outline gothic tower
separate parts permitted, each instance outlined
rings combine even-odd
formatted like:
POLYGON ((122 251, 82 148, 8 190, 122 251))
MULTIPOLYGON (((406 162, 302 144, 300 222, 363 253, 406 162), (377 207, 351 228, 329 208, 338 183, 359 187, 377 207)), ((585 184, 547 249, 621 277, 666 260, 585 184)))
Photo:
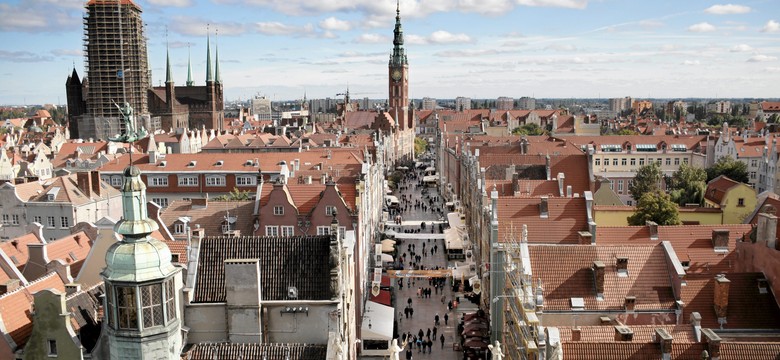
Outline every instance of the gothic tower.
POLYGON ((122 239, 114 244, 106 252, 106 266, 101 274, 105 284, 105 317, 103 334, 106 338, 110 359, 179 359, 182 346, 181 323, 179 311, 179 290, 182 285, 181 270, 171 264, 171 253, 166 244, 150 235, 158 229, 158 224, 147 216, 145 185, 141 179, 139 169, 131 165, 124 170, 124 182, 122 187, 123 217, 113 229, 122 239))
POLYGON ((393 51, 390 57, 388 68, 389 90, 389 112, 401 130, 405 130, 411 128, 409 113, 408 80, 408 63, 403 44, 403 32, 400 17, 400 2, 397 3, 397 12, 393 43, 394 45, 393 51))

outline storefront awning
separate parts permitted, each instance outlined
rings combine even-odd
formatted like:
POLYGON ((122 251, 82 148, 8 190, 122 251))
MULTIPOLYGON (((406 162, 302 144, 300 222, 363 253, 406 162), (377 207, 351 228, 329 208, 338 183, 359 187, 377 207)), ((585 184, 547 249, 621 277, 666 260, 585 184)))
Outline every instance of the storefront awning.
POLYGON ((424 176, 423 178, 423 182, 427 183, 436 182, 438 181, 438 177, 435 175, 430 175, 428 176, 424 176))
POLYGON ((392 307, 383 305, 373 301, 367 301, 362 326, 362 335, 363 339, 376 340, 391 340, 393 333, 393 325, 395 313, 394 309, 392 307))
POLYGON ((455 229, 451 228, 444 230, 445 241, 445 245, 447 250, 461 250, 464 248, 463 243, 458 231, 455 229))
POLYGON ((394 246, 395 242, 391 240, 383 240, 381 243, 381 252, 393 252, 394 250, 394 246))
POLYGON ((393 262, 394 260, 392 256, 388 254, 383 254, 385 253, 381 254, 381 258, 382 262, 393 262))

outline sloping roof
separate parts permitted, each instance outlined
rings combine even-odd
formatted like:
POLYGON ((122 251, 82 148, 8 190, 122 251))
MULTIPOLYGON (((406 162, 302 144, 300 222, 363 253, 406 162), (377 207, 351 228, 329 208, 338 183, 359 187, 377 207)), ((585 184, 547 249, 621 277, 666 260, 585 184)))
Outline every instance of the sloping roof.
POLYGON ((99 184, 102 196, 98 196, 94 191, 90 191, 91 196, 87 196, 78 185, 77 178, 78 174, 74 173, 69 175, 52 178, 44 181, 42 192, 31 197, 28 201, 49 202, 59 202, 70 203, 77 206, 93 202, 94 201, 120 195, 120 191, 110 185, 101 179, 99 184), (48 193, 55 188, 59 188, 53 201, 48 200, 48 193))
POLYGON ((198 224, 205 232, 205 236, 220 236, 222 233, 222 224, 226 216, 229 212, 231 217, 238 217, 232 228, 234 230, 240 230, 242 234, 250 234, 252 231, 254 205, 254 201, 217 201, 209 200, 206 207, 192 206, 192 200, 178 200, 173 202, 160 213, 160 219, 173 234, 174 224, 181 217, 190 217, 190 227, 194 229, 198 224))
POLYGON ((327 345, 301 344, 265 343, 260 344, 256 343, 200 343, 194 345, 182 355, 182 360, 204 360, 225 359, 261 360, 274 359, 307 360, 325 360, 327 356, 327 345))
POLYGON ((666 263, 666 256, 662 246, 602 246, 580 245, 565 246, 555 245, 530 245, 529 250, 533 276, 541 278, 544 290, 544 301, 545 309, 558 310, 571 310, 570 298, 584 298, 585 310, 622 310, 626 296, 636 296, 635 310, 673 309, 675 300, 666 263), (595 260, 601 260, 606 266, 605 271, 603 301, 597 301, 594 278, 591 268, 595 260), (618 277, 615 264, 617 257, 628 257, 628 277, 618 277))
MULTIPOLYGON (((686 324, 684 325, 631 325, 629 326, 633 333, 633 341, 638 343, 645 342, 654 342, 655 329, 661 328, 666 330, 673 338, 673 343, 696 343, 697 341, 691 325, 686 324)), ((615 341, 615 330, 614 326, 579 326, 580 333, 579 340, 572 338, 572 327, 568 326, 558 326, 561 342, 577 341, 586 342, 611 342, 615 341)))
POLYGON ((352 112, 345 112, 344 117, 343 126, 349 129, 369 128, 373 123, 375 119, 378 114, 376 111, 356 111, 352 112))
POLYGON ((12 261, 15 259, 14 265, 21 271, 29 259, 29 251, 28 244, 40 244, 44 242, 34 233, 29 233, 19 237, 0 243, 0 251, 4 252, 12 261))
POLYGON ((100 321, 98 317, 98 309, 103 306, 100 297, 104 292, 104 283, 99 283, 88 289, 83 289, 66 297, 66 308, 70 313, 75 324, 74 329, 78 329, 83 326, 88 325, 93 325, 100 321))
POLYGON ((78 274, 85 260, 91 249, 92 245, 91 240, 84 231, 64 237, 48 243, 45 246, 49 260, 54 261, 60 260, 64 264, 71 266, 71 275, 75 278, 78 274))
POLYGON ((584 198, 548 198, 548 218, 540 218, 540 210, 541 198, 528 198, 498 197, 498 215, 499 222, 498 241, 506 242, 513 231, 517 236, 524 223, 528 227, 528 243, 563 244, 576 244, 580 241, 578 231, 588 231, 586 206, 584 198))
POLYGON ((597 227, 596 236, 596 243, 606 245, 621 245, 625 246, 638 245, 643 246, 656 243, 660 241, 669 241, 680 261, 690 261, 686 274, 714 274, 734 271, 737 265, 737 257, 735 253, 736 244, 742 237, 750 232, 752 226, 745 224, 724 224, 722 225, 692 225, 670 226, 658 226, 658 234, 659 240, 651 241, 649 227, 645 226, 605 227, 597 227), (712 231, 721 229, 729 231, 729 239, 727 251, 715 251, 712 242, 712 231))
MULTIPOLYGON (((771 291, 761 294, 758 288, 758 279, 765 278, 762 273, 730 273, 725 275, 730 282, 728 298, 728 310, 727 323, 723 325, 725 329, 776 329, 780 323, 780 310, 771 291)), ((702 318, 700 326, 710 328, 720 328, 717 317, 713 309, 714 303, 715 276, 688 276, 686 280, 687 286, 682 287, 681 299, 685 304, 683 318, 689 320, 691 312, 699 312, 702 318)))
POLYGON ((780 102, 775 102, 765 101, 760 103, 763 111, 780 112, 780 102))
POLYGON ((260 259, 260 283, 264 300, 286 300, 288 287, 295 286, 298 290, 298 300, 330 300, 330 269, 329 265, 330 251, 330 236, 295 237, 235 237, 231 238, 219 237, 209 237, 202 240, 200 248, 196 286, 193 302, 200 303, 225 302, 225 283, 224 260, 231 259, 260 259))
POLYGON ((732 188, 736 186, 740 185, 740 183, 729 178, 724 175, 721 175, 707 183, 705 198, 715 203, 720 205, 727 192, 732 188))
MULTIPOLYGON (((623 360, 654 360, 661 359, 661 351, 659 345, 653 342, 614 341, 610 342, 569 342, 563 343, 563 353, 565 358, 580 359, 623 360)), ((705 350, 705 345, 701 343, 689 344, 678 344, 672 343, 671 359, 689 360, 700 359, 702 350, 705 350)), ((720 357, 725 360, 725 357, 720 357)))
POLYGON ((23 348, 32 331, 32 318, 33 296, 37 291, 48 289, 55 289, 65 293, 64 285, 59 276, 55 273, 51 273, 35 281, 30 283, 26 286, 0 296, 0 317, 4 327, 5 333, 9 334, 18 347, 16 348, 23 348))

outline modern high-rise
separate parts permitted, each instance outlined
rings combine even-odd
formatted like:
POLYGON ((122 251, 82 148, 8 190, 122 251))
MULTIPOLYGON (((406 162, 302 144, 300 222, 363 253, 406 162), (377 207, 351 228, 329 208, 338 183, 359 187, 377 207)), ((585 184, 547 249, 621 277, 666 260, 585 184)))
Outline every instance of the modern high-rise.
POLYGON ((470 110, 471 108, 471 98, 465 97, 457 97, 455 100, 455 110, 457 111, 461 111, 470 110))
POLYGON ((424 97, 422 100, 422 110, 433 110, 436 108, 437 104, 437 100, 433 98, 428 97, 424 97))
POLYGON ((518 108, 524 110, 534 110, 536 107, 536 102, 535 98, 529 97, 521 97, 518 101, 518 108))
POLYGON ((496 101, 496 109, 499 110, 510 110, 514 109, 514 99, 510 97, 499 97, 496 101))

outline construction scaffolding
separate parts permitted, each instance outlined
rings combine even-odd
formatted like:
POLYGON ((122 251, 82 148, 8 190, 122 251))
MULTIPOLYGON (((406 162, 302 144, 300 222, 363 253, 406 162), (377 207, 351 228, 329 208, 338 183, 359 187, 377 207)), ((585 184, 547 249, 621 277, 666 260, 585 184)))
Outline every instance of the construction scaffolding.
POLYGON ((504 320, 505 326, 502 338, 507 360, 532 359, 538 359, 539 351, 537 343, 539 327, 539 319, 536 312, 538 307, 536 292, 541 292, 542 286, 540 282, 535 289, 533 282, 531 270, 526 228, 524 224, 520 236, 515 236, 515 231, 508 231, 509 235, 501 244, 505 258, 503 269, 506 275, 505 287, 502 294, 496 295, 506 299, 504 310, 504 320))
MULTIPOLYGON (((90 0, 86 6, 87 12, 83 19, 84 27, 84 49, 86 61, 85 67, 89 86, 86 98, 87 114, 94 119, 107 119, 111 123, 96 125, 90 128, 114 128, 119 127, 121 116, 114 102, 120 105, 127 101, 133 108, 136 115, 149 114, 147 93, 149 86, 149 73, 147 59, 147 48, 140 8, 130 0, 90 0)), ((84 137, 97 137, 96 133, 80 135, 84 137)))

